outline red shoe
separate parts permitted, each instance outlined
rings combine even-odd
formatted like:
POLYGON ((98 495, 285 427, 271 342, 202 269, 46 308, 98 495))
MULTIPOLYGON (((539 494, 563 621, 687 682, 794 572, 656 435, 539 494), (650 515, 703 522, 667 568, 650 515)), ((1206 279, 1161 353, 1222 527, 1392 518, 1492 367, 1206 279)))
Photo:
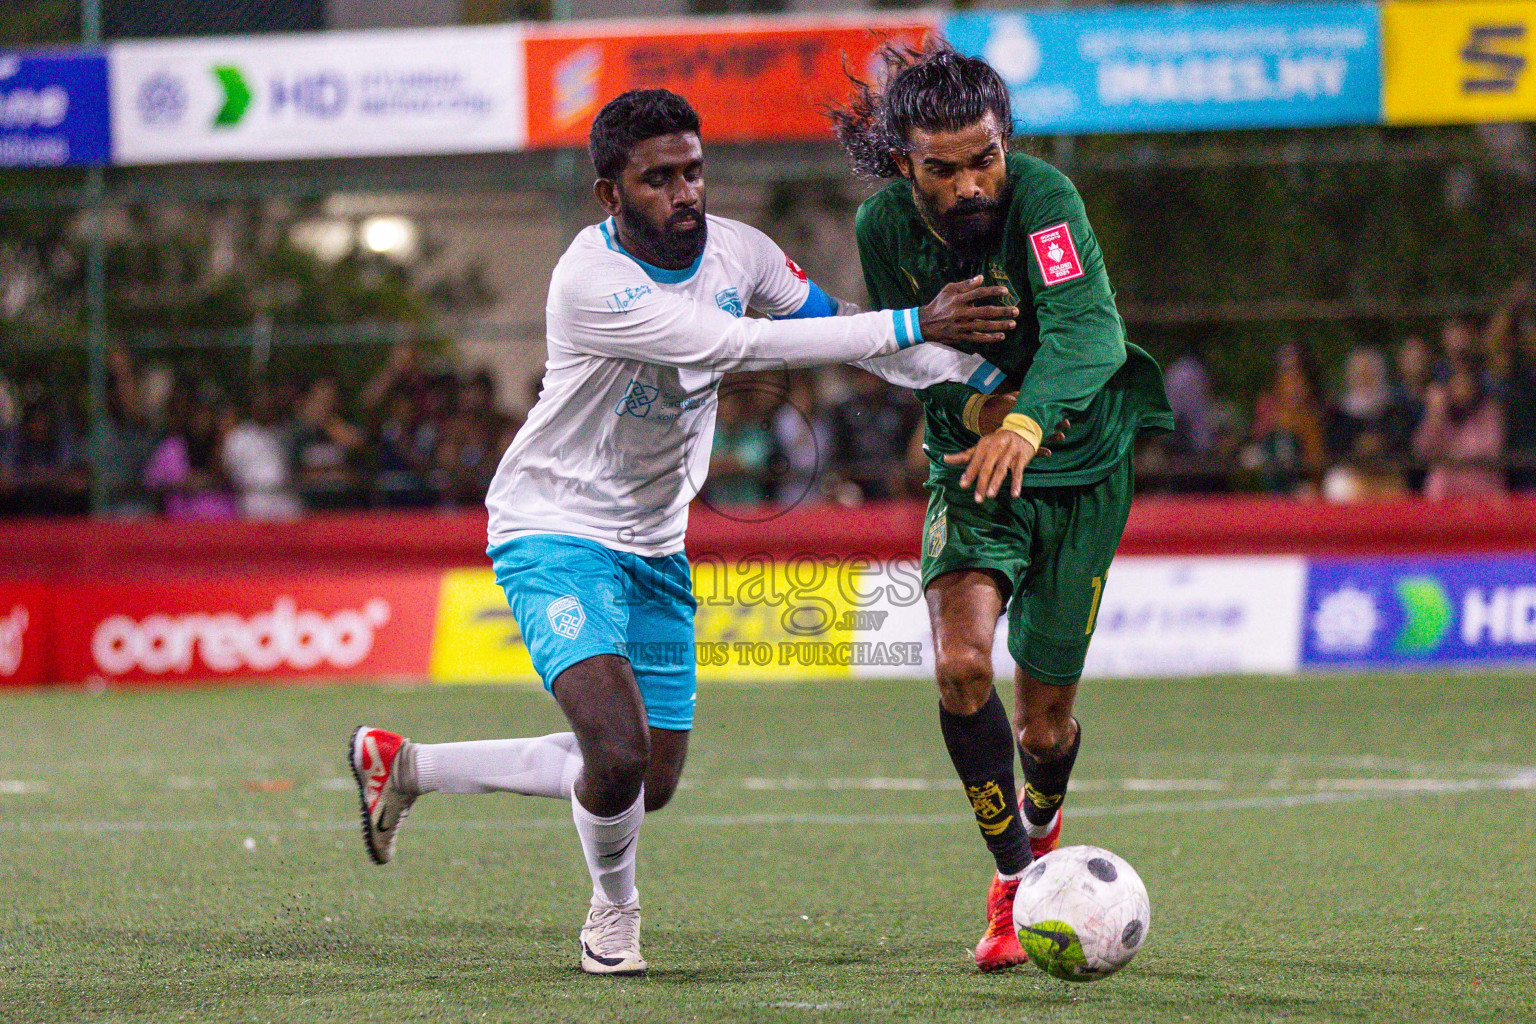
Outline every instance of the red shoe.
POLYGON ((386 864, 392 859, 398 830, 419 792, 415 780, 415 753, 413 744, 406 738, 384 730, 360 726, 354 731, 348 746, 349 761, 359 792, 363 838, 370 858, 377 864, 386 864))
MULTIPOLYGON (((1030 836, 1029 843, 1033 859, 1038 859, 1057 849, 1060 839, 1063 817, 1062 811, 1058 809, 1055 814, 1046 833, 1041 837, 1030 836)), ((1025 818, 1026 833, 1032 830, 1033 826, 1029 825, 1027 818, 1025 818)))
POLYGON ((1013 924, 1013 904, 1020 879, 1006 880, 995 874, 989 892, 987 904, 988 928, 975 950, 975 960, 980 971, 987 972, 1008 968, 1026 962, 1027 956, 1020 944, 1013 924))

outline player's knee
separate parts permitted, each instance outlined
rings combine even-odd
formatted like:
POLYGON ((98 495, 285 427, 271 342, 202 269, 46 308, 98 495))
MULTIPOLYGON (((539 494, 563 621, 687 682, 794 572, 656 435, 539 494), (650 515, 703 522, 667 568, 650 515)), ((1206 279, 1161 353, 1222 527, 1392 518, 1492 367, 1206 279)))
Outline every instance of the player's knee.
POLYGON ((675 792, 678 780, 670 778, 663 779, 647 778, 645 786, 645 809, 647 813, 658 811, 669 804, 675 792))
POLYGON ((1032 715, 1024 723, 1018 734, 1018 742, 1021 750, 1039 760, 1054 760, 1067 752, 1072 746, 1076 728, 1070 712, 1058 715, 1053 713, 1032 715))
POLYGON ((644 781, 650 764, 649 738, 642 733, 631 737, 615 738, 599 742, 586 757, 583 770, 591 780, 605 790, 637 790, 644 781))
POLYGON ((989 652, 969 647, 959 647, 945 652, 937 661, 936 672, 941 701, 945 709, 953 714, 964 715, 975 714, 990 698, 992 693, 993 667, 989 652))

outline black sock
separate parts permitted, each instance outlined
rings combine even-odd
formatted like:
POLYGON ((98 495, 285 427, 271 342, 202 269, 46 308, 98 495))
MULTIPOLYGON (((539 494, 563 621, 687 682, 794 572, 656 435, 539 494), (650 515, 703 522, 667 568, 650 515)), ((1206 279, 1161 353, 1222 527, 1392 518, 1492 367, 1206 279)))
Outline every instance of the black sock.
POLYGON ((1022 810, 1031 825, 1040 826, 1048 825, 1063 801, 1081 741, 1081 728, 1074 719, 1076 734, 1071 745, 1065 752, 1050 760, 1040 760, 1021 747, 1020 751, 1025 782, 1022 810))
POLYGON ((953 764, 964 786, 984 839, 1001 874, 1015 874, 1027 867, 1031 858, 1027 839, 1018 811, 1014 777, 1012 728, 1000 698, 994 690, 988 702, 972 716, 955 715, 940 706, 941 730, 953 764))

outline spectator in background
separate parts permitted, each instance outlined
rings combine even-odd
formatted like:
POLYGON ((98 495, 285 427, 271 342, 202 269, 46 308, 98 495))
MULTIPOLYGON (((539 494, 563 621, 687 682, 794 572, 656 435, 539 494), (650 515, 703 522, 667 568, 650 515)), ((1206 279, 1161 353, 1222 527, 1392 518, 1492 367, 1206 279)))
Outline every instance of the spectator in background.
POLYGON ((905 461, 909 440, 920 419, 920 408, 908 392, 898 392, 873 375, 860 371, 851 371, 850 395, 831 409, 834 457, 839 473, 857 491, 841 490, 846 500, 886 500, 908 494, 905 461))
POLYGON ((703 491, 704 498, 712 505, 753 505, 762 503, 766 497, 764 483, 771 450, 771 437, 756 419, 754 395, 746 387, 722 388, 718 403, 717 418, 708 478, 703 491))
POLYGON ((170 519, 231 519, 238 514, 238 506, 225 481, 218 460, 218 427, 219 407, 214 395, 198 395, 179 383, 174 388, 167 403, 165 431, 152 452, 143 472, 142 482, 146 491, 153 496, 160 511, 170 519))
POLYGON ((1470 357, 1476 356, 1482 349, 1481 340, 1472 322, 1464 316, 1457 315, 1448 318, 1442 325, 1441 340, 1442 360, 1435 369, 1435 380, 1442 382, 1448 380, 1458 363, 1470 357))
POLYGON ((332 509, 355 503, 359 482, 354 463, 366 447, 366 438, 362 431, 341 415, 339 386, 333 377, 321 377, 314 380, 298 401, 292 448, 297 471, 297 487, 310 509, 332 509))
POLYGON ((90 484, 84 447, 80 444, 65 407, 37 386, 25 389, 11 443, 0 461, 0 484, 21 492, 9 503, 12 511, 36 515, 83 512, 90 484))
POLYGON ((1203 363, 1195 355, 1187 354, 1171 363, 1165 378, 1166 391, 1175 419, 1175 428, 1166 443, 1170 453, 1180 456, 1204 457, 1214 449, 1217 422, 1213 411, 1209 376, 1203 363))
POLYGON ((436 454, 436 466, 444 481, 442 497, 446 502, 454 504, 481 504, 501 457, 519 424, 496 409, 494 383, 489 373, 482 370, 459 385, 452 412, 445 422, 436 454))
POLYGON ((1528 307, 1521 311, 1516 321, 1509 373, 1505 383, 1507 452, 1510 469, 1509 482, 1511 487, 1524 490, 1536 489, 1536 311, 1528 307))
POLYGON ((1426 412, 1413 441, 1416 454, 1429 466, 1423 489, 1425 496, 1435 500, 1453 497, 1502 494, 1506 490, 1502 460, 1505 441, 1503 408, 1486 387, 1484 363, 1475 354, 1454 361, 1448 380, 1431 385, 1426 394, 1426 412))
POLYGON ((1324 470, 1326 462, 1321 390, 1315 362, 1309 351, 1297 343, 1285 343, 1277 351, 1274 377, 1270 386, 1257 400, 1250 442, 1243 457, 1245 468, 1258 471, 1265 490, 1280 492, 1310 493, 1324 470))
POLYGON ((781 504, 797 504, 820 500, 824 481, 819 478, 832 456, 833 432, 828 416, 821 406, 813 374, 804 370, 791 373, 785 399, 772 414, 770 428, 773 451, 771 465, 775 471, 772 499, 781 504))
POLYGON ((289 439, 291 428, 282 418, 273 391, 262 381, 252 387, 248 416, 238 419, 232 411, 226 412, 221 447, 221 466, 236 491, 241 515, 255 519, 296 519, 304 510, 292 487, 289 439))
POLYGON ((1395 409, 1384 354, 1373 348, 1360 346, 1350 350, 1346 358, 1344 385, 1335 403, 1330 407, 1326 435, 1326 445, 1333 461, 1323 480, 1322 495, 1330 501, 1355 501, 1400 495, 1405 492, 1401 469, 1387 439, 1394 433, 1395 409))

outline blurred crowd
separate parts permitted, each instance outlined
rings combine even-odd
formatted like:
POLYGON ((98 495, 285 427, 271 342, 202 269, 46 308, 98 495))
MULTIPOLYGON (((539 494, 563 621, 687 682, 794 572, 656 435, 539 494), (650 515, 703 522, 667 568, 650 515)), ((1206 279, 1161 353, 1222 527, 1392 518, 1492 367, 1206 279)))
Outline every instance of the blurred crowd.
MULTIPOLYGON (((538 388, 510 403, 499 402, 489 373, 458 374, 425 358, 414 345, 400 344, 369 379, 350 382, 323 374, 297 379, 255 379, 236 392, 193 370, 138 364, 120 348, 109 353, 108 412, 102 434, 92 439, 77 408, 38 378, 0 381, 0 514, 54 514, 89 510, 93 445, 102 445, 100 491, 112 514, 189 518, 286 518, 336 508, 473 506, 480 503, 502 453, 522 423, 504 408, 531 406, 538 388)), ((1346 354, 1335 386, 1326 384, 1314 352, 1295 342, 1278 348, 1267 385, 1249 407, 1220 396, 1202 359, 1186 354, 1164 367, 1177 430, 1138 451, 1138 485, 1144 490, 1186 493, 1248 491, 1347 501, 1416 494, 1440 498, 1536 489, 1536 289, 1523 280, 1512 287, 1486 321, 1449 318, 1434 336, 1408 336, 1393 348, 1355 347, 1346 354)), ((860 502, 920 496, 928 465, 921 449, 921 408, 915 397, 857 370, 841 368, 731 377, 721 386, 713 460, 701 497, 712 506, 860 502)))
POLYGON ((1408 336, 1391 350, 1359 345, 1346 353, 1337 388, 1326 388, 1313 352, 1291 343, 1277 349, 1269 382, 1245 418, 1236 406, 1215 396, 1205 364, 1194 356, 1181 357, 1166 368, 1168 393, 1177 418, 1174 434, 1142 449, 1138 468, 1141 478, 1171 492, 1266 491, 1345 502, 1417 494, 1432 498, 1497 495, 1536 487, 1536 293, 1528 281, 1517 281, 1485 323, 1454 316, 1443 323, 1437 337, 1408 336))
POLYGON ((117 516, 162 515, 174 518, 294 518, 308 511, 365 507, 424 507, 480 504, 500 456, 522 422, 497 408, 492 377, 485 371, 464 376, 430 363, 414 345, 394 347, 381 369, 357 388, 324 373, 300 379, 254 379, 237 393, 194 368, 174 369, 163 363, 140 367, 120 348, 108 352, 108 412, 101 437, 92 439, 79 412, 36 377, 11 384, 0 378, 0 513, 35 515, 89 510, 93 444, 102 446, 100 490, 109 511, 117 516))

